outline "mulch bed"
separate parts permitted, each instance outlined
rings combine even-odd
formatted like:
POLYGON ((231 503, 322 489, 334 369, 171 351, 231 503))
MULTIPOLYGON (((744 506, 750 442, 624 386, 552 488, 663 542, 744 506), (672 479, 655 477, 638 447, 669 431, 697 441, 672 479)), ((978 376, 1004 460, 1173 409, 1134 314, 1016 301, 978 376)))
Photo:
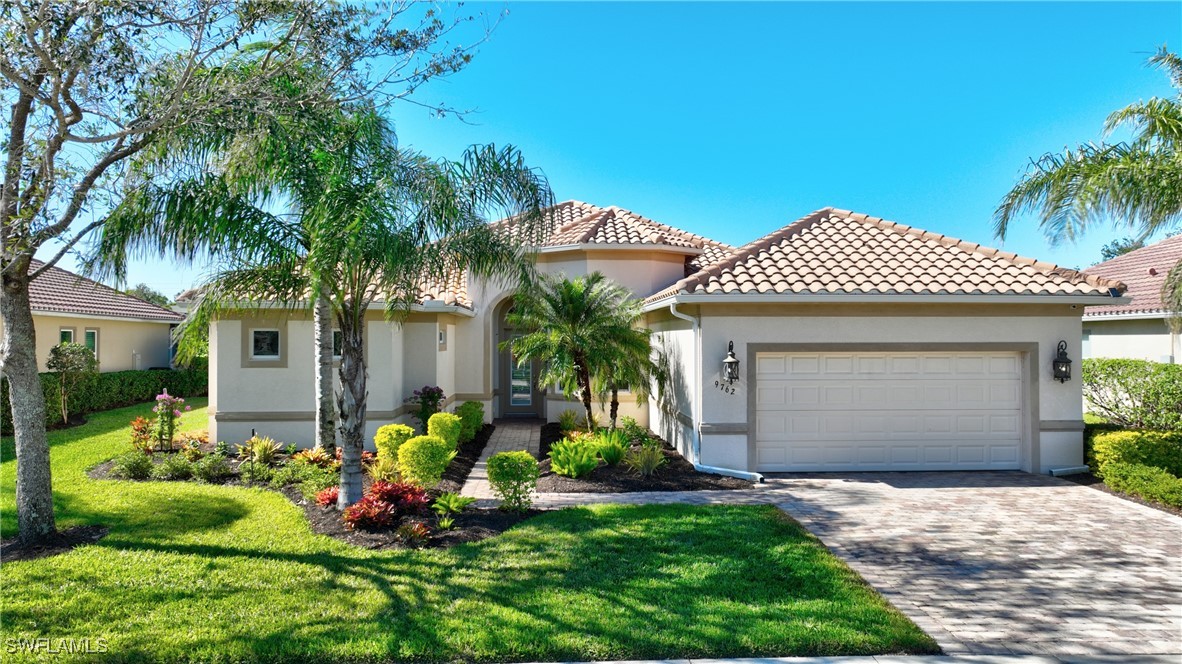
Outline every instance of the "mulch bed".
MULTIPOLYGON (((469 509, 455 516, 453 529, 445 531, 437 528, 437 517, 433 514, 416 519, 426 523, 431 529, 431 534, 423 544, 423 548, 445 548, 465 543, 478 541, 495 536, 528 519, 542 513, 539 509, 521 513, 511 513, 493 509, 469 509)), ((291 500, 303 509, 313 531, 360 547, 372 549, 397 549, 416 548, 400 539, 393 528, 379 531, 355 530, 347 527, 338 511, 333 507, 322 507, 304 499, 295 487, 287 487, 282 492, 291 500)))
POLYGON ((1104 484, 1103 480, 1091 473, 1083 473, 1064 476, 1060 478, 1081 485, 1102 491, 1120 498, 1171 514, 1182 516, 1182 509, 1156 502, 1145 500, 1139 497, 1117 491, 1104 484))
POLYGON ((95 525, 73 527, 56 532, 46 540, 25 548, 15 537, 3 541, 0 545, 0 561, 8 562, 32 560, 62 554, 70 551, 79 546, 95 543, 109 533, 108 527, 95 525))
POLYGON ((472 441, 460 445, 457 456, 448 467, 444 473, 441 481, 437 488, 437 492, 453 492, 458 493, 461 489, 495 429, 495 425, 485 424, 472 441))
POLYGON ((537 486, 538 493, 620 493, 650 491, 738 490, 756 487, 753 482, 737 478, 700 472, 666 442, 662 441, 666 462, 650 477, 642 477, 630 470, 622 463, 615 466, 602 465, 583 478, 575 479, 555 474, 552 470, 548 454, 552 444, 563 438, 558 423, 548 423, 542 427, 540 442, 540 476, 537 486))

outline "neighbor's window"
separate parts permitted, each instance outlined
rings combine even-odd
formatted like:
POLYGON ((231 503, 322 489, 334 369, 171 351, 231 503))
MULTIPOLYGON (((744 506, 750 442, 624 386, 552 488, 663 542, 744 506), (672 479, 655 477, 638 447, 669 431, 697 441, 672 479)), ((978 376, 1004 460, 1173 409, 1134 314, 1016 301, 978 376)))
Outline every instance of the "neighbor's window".
POLYGON ((332 330, 332 354, 335 359, 339 359, 342 355, 343 343, 343 336, 341 330, 332 330))
POLYGON ((280 334, 278 329, 256 329, 251 331, 251 358, 257 360, 277 360, 280 356, 280 334))
POLYGON ((99 331, 96 329, 86 329, 84 332, 84 344, 97 358, 99 350, 99 331))
POLYGON ((59 330, 59 344, 72 343, 74 339, 74 330, 71 328, 64 328, 59 330))

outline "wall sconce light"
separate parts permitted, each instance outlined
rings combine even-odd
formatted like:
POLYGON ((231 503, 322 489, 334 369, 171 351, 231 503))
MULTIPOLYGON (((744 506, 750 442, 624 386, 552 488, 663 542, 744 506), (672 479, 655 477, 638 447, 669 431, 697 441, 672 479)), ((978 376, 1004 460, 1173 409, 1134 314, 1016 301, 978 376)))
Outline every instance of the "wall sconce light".
POLYGON ((733 350, 733 340, 728 343, 728 350, 726 358, 723 361, 722 378, 725 383, 732 384, 739 379, 739 366, 740 362, 736 357, 733 350))
POLYGON ((1067 357, 1067 345, 1065 340, 1061 340, 1058 344, 1056 357, 1052 363, 1054 379, 1062 383, 1068 382, 1071 376, 1071 365, 1072 361, 1067 357))

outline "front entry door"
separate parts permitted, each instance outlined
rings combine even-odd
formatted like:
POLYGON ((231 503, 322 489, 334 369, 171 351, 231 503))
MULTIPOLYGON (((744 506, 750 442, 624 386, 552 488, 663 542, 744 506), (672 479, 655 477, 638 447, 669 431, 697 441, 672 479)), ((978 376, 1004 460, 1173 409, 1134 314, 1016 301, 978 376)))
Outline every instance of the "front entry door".
MULTIPOLYGON (((501 354, 500 388, 502 417, 535 417, 540 418, 544 416, 544 394, 537 389, 536 384, 540 362, 535 360, 519 366, 507 347, 501 354)), ((518 335, 507 329, 503 338, 511 339, 518 335)))

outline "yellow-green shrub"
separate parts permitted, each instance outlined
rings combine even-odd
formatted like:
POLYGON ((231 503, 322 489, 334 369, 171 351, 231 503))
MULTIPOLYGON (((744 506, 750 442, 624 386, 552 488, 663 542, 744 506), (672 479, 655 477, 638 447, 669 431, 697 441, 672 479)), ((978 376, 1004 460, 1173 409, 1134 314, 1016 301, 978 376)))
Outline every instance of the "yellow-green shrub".
POLYGON ((1182 433, 1154 431, 1129 430, 1098 433, 1092 438, 1091 449, 1093 468, 1097 475, 1104 477, 1106 466, 1116 463, 1150 466, 1162 469, 1176 477, 1182 476, 1182 433))
POLYGON ((413 437, 398 448, 399 468, 403 481, 412 483, 427 489, 433 488, 440 480, 447 466, 456 455, 452 445, 440 437, 428 435, 413 437))
POLYGON ((461 432, 459 441, 461 444, 473 440, 482 427, 484 419, 484 408, 482 402, 472 401, 466 401, 456 409, 455 414, 461 418, 462 424, 461 432))
POLYGON ((398 458, 397 454, 399 447, 415 435, 415 431, 412 427, 402 424, 389 424, 378 428, 375 434, 374 442, 377 449, 379 458, 388 458, 396 461, 398 458))
POLYGON ((462 422, 461 418, 453 414, 444 412, 440 412, 431 416, 428 421, 427 435, 438 437, 449 443, 453 450, 458 446, 462 427, 462 422))
POLYGON ((536 486, 540 472, 537 460, 526 451, 499 452, 488 459, 487 466, 489 481, 494 493, 502 499, 502 508, 511 511, 523 511, 529 509, 531 502, 531 493, 536 486))

